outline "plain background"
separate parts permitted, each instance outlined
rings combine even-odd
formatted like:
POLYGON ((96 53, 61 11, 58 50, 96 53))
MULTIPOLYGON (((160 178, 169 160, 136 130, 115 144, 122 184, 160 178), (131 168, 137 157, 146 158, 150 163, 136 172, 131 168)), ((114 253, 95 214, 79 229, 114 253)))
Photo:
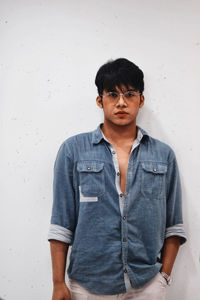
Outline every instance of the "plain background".
POLYGON ((151 135, 169 144, 175 151, 180 171, 183 194, 183 213, 184 225, 188 240, 180 249, 173 268, 172 275, 174 280, 172 286, 168 289, 167 300, 196 300, 200 292, 200 211, 199 194, 200 190, 199 173, 200 168, 199 149, 199 124, 200 32, 200 2, 193 0, 174 1, 148 0, 133 1, 125 0, 78 1, 16 0, 0 0, 0 87, 1 147, 0 166, 1 170, 0 245, 0 298, 8 300, 50 300, 52 291, 50 250, 47 236, 49 227, 52 203, 53 164, 59 147, 66 138, 77 133, 94 130, 103 119, 103 112, 96 105, 97 91, 93 80, 99 67, 111 58, 125 57, 134 62, 145 72, 145 104, 138 116, 137 123, 151 135))

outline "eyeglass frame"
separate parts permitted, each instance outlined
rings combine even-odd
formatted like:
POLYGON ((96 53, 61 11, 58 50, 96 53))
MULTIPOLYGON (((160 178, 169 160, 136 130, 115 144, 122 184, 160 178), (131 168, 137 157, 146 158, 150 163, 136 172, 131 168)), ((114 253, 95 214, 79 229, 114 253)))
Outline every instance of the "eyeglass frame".
POLYGON ((116 101, 119 101, 121 94, 124 100, 126 100, 124 99, 128 100, 125 95, 125 94, 129 92, 133 92, 137 94, 137 96, 141 96, 143 94, 142 92, 138 92, 134 90, 128 90, 124 93, 119 93, 115 91, 111 91, 105 94, 106 95, 101 94, 100 96, 103 98, 104 96, 105 98, 109 97, 108 94, 110 93, 114 93, 118 95, 118 98, 117 96, 116 101))

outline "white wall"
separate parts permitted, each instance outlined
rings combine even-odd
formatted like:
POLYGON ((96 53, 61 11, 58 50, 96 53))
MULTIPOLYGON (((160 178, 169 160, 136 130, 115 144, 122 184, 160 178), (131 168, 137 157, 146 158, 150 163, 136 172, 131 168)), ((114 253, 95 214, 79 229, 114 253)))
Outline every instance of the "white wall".
POLYGON ((158 138, 172 146, 176 153, 181 175, 183 191, 183 219, 188 241, 180 249, 172 273, 174 281, 168 292, 168 300, 185 300, 196 299, 200 291, 200 249, 199 226, 200 209, 199 194, 200 190, 199 175, 200 166, 199 153, 199 107, 200 46, 199 25, 200 2, 193 0, 174 1, 146 0, 133 1, 127 0, 76 1, 52 0, 0 0, 0 68, 1 72, 0 85, 1 143, 1 162, 0 257, 0 298, 8 300, 19 300, 32 299, 46 300, 51 298, 51 264, 49 246, 47 238, 52 202, 53 163, 60 144, 68 137, 77 133, 95 129, 103 117, 102 112, 96 105, 96 90, 94 79, 98 68, 110 58, 126 57, 140 66, 145 74, 145 89, 146 103, 140 112, 137 123, 154 137, 158 138))

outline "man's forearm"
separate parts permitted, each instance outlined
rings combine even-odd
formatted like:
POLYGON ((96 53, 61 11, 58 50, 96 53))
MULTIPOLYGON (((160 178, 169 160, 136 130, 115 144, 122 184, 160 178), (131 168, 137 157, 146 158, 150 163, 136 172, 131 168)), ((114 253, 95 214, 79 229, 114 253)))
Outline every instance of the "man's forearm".
POLYGON ((69 244, 55 240, 50 240, 50 245, 52 264, 53 282, 54 284, 58 283, 65 282, 65 276, 66 262, 69 244))
POLYGON ((170 275, 173 267, 174 262, 178 252, 180 244, 180 238, 177 236, 172 236, 166 239, 165 240, 164 245, 162 249, 161 256, 162 267, 161 270, 162 271, 169 275, 170 275))

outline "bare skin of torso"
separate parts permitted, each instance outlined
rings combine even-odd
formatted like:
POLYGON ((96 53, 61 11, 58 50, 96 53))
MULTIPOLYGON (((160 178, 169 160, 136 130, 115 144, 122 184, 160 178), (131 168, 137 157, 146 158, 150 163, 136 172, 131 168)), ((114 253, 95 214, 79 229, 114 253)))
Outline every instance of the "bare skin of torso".
POLYGON ((126 181, 127 170, 129 158, 130 152, 132 147, 133 141, 125 144, 123 147, 112 143, 117 153, 118 160, 119 164, 120 174, 120 182, 121 190, 123 194, 124 195, 125 195, 126 181))
MULTIPOLYGON (((137 136, 137 129, 134 135, 134 136, 130 137, 130 136, 122 138, 123 132, 121 132, 121 136, 115 135, 115 132, 110 132, 109 131, 107 135, 105 131, 103 126, 102 130, 104 134, 108 140, 114 147, 116 151, 119 165, 120 177, 120 184, 121 190, 124 196, 125 196, 127 171, 129 159, 130 154, 133 143, 137 136), (114 140, 110 137, 115 136, 115 140, 114 140)), ((132 131, 133 132, 135 130, 131 129, 127 129, 128 132, 132 131)))

